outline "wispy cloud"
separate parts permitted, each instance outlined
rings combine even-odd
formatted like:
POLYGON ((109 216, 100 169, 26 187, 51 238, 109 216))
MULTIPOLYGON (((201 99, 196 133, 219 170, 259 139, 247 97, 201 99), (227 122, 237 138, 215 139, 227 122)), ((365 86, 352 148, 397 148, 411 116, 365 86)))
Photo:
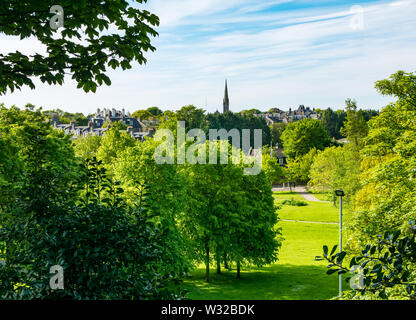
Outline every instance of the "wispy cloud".
MULTIPOLYGON (((231 109, 237 111, 247 107, 266 109, 275 106, 287 108, 302 104, 314 107, 328 107, 341 108, 346 98, 356 98, 363 107, 379 107, 387 103, 387 99, 379 96, 373 87, 376 80, 382 79, 399 69, 411 71, 416 70, 414 55, 416 47, 416 0, 397 1, 269 0, 261 1, 251 0, 149 0, 149 9, 161 17, 160 36, 154 41, 158 51, 148 55, 149 61, 146 66, 139 66, 127 72, 110 72, 114 83, 110 88, 100 88, 95 95, 81 93, 69 79, 63 87, 51 87, 40 85, 35 91, 25 90, 0 98, 8 104, 30 102, 49 107, 59 107, 87 113, 104 106, 123 106, 132 111, 141 107, 157 106, 177 109, 183 105, 192 103, 205 108, 206 100, 210 112, 221 108, 224 78, 229 78, 231 109), (355 13, 350 11, 351 5, 360 4, 364 10, 364 30, 353 30, 349 24, 355 13)), ((14 49, 13 41, 6 43, 1 40, 1 50, 14 49)))

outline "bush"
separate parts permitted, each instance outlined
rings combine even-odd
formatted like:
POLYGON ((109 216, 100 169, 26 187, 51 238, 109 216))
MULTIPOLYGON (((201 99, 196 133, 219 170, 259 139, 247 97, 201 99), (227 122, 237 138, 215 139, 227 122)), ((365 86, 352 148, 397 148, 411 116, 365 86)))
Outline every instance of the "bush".
MULTIPOLYGON (((180 279, 186 268, 171 268, 172 257, 165 251, 167 228, 148 213, 147 205, 142 201, 145 190, 137 190, 137 200, 128 205, 121 199, 122 187, 108 177, 106 171, 95 158, 84 165, 75 156, 68 136, 53 129, 38 111, 14 109, 0 111, 0 132, 2 140, 10 141, 9 145, 15 150, 15 157, 19 162, 13 175, 6 173, 0 165, 1 184, 7 187, 8 193, 0 196, 0 299, 181 299, 184 295, 180 286, 180 279), (64 290, 52 290, 49 283, 54 274, 50 274, 51 266, 62 266, 64 273, 64 290)), ((185 258, 181 255, 176 255, 175 262, 183 267, 185 258)), ((0 153, 7 155, 11 153, 0 144, 0 153)))
POLYGON ((407 299, 416 300, 416 277, 415 273, 416 251, 416 222, 410 221, 407 232, 398 231, 391 233, 386 232, 384 235, 379 235, 377 241, 368 244, 364 247, 360 255, 354 256, 350 259, 349 268, 341 265, 347 255, 346 251, 335 253, 337 250, 337 246, 333 247, 330 253, 328 246, 323 246, 323 255, 315 258, 316 261, 322 261, 329 262, 327 274, 331 274, 335 273, 342 274, 355 274, 353 280, 351 275, 344 279, 349 282, 351 280, 357 284, 357 279, 359 279, 357 287, 342 298, 355 299, 397 299, 402 300, 407 299))
POLYGON ((306 206, 308 205, 307 202, 300 200, 296 200, 292 198, 293 199, 287 200, 282 201, 282 205, 299 206, 306 206))

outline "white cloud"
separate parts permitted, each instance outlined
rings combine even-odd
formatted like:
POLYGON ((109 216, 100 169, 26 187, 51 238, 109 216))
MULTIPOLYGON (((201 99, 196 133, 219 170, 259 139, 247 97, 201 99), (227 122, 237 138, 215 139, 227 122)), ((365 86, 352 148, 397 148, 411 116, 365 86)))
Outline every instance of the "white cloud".
MULTIPOLYGON (((73 111, 92 112, 98 107, 122 106, 132 111, 138 108, 154 106, 176 109, 190 103, 205 107, 207 98, 209 112, 221 109, 224 79, 228 77, 232 110, 238 111, 246 107, 268 108, 272 106, 293 107, 303 104, 313 107, 342 107, 346 98, 356 98, 361 106, 380 107, 391 99, 382 97, 374 90, 374 82, 387 77, 396 70, 416 71, 414 55, 416 47, 416 5, 415 1, 385 2, 378 4, 361 5, 364 7, 365 30, 352 30, 349 26, 351 15, 350 6, 327 7, 262 13, 258 11, 286 1, 231 0, 227 1, 208 0, 190 1, 153 0, 149 2, 162 19, 159 38, 154 41, 158 51, 148 54, 149 64, 124 72, 111 72, 113 86, 99 88, 96 94, 87 94, 75 89, 75 84, 68 79, 66 84, 60 88, 39 84, 35 92, 27 89, 0 98, 8 104, 29 102, 50 108, 58 107, 73 111)), ((14 43, 5 47, 18 45, 14 43)))

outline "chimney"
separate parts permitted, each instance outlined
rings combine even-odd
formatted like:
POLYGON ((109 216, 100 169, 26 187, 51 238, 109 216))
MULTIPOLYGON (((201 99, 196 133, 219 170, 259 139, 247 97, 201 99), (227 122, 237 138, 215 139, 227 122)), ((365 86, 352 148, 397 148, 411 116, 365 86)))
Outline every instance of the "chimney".
POLYGON ((54 128, 56 128, 59 123, 59 118, 57 114, 55 112, 52 116, 51 123, 54 128))
POLYGON ((93 120, 90 120, 88 124, 88 126, 90 130, 91 132, 93 128, 94 130, 94 124, 93 120))

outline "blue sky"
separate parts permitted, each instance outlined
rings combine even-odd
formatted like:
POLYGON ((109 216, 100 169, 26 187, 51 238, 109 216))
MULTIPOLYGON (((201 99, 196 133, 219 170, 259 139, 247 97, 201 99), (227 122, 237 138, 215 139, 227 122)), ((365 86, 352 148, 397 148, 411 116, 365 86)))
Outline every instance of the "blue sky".
MULTIPOLYGON (((99 88, 96 94, 86 94, 76 89, 76 85, 69 77, 63 87, 37 84, 37 90, 26 89, 0 98, 7 105, 15 104, 20 105, 30 102, 48 109, 59 107, 68 111, 90 113, 97 108, 110 107, 125 108, 131 111, 152 106, 158 106, 163 109, 177 109, 184 105, 193 104, 212 112, 222 109, 224 79, 228 78, 231 110, 236 111, 249 108, 267 110, 272 107, 293 108, 301 104, 317 108, 342 108, 347 97, 356 99, 360 107, 377 109, 389 103, 393 99, 380 96, 374 89, 374 82, 387 77, 397 70, 416 71, 416 0, 375 1, 295 0, 149 0, 144 7, 160 16, 159 37, 153 41, 158 51, 148 54, 148 65, 135 67, 131 70, 110 72, 113 86, 99 88)), ((0 53, 17 49, 28 52, 42 49, 31 39, 26 43, 0 36, 0 53)))

